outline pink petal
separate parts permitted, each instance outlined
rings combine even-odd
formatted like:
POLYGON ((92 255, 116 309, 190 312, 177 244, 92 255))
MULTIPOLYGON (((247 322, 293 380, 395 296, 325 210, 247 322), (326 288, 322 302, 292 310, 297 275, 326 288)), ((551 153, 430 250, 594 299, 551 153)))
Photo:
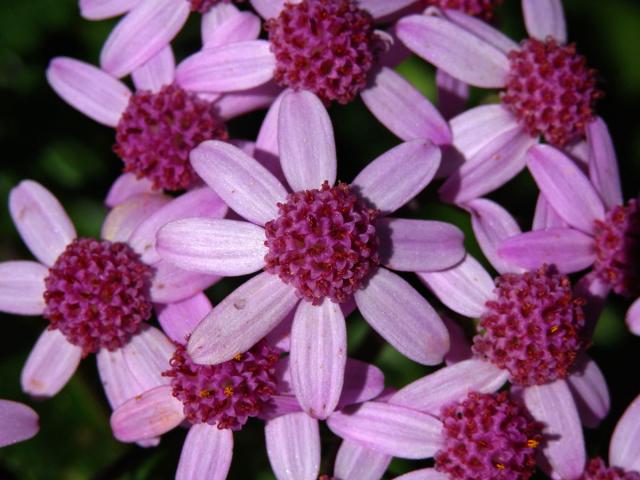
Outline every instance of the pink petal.
POLYGON ((354 296, 360 312, 371 326, 396 349, 412 360, 427 365, 435 365, 441 362, 449 347, 449 337, 446 328, 438 315, 424 298, 411 286, 404 279, 384 268, 379 268, 377 272, 370 278, 365 288, 357 291, 354 296))
POLYGON ((377 158, 362 170, 352 183, 362 197, 386 214, 393 212, 411 200, 429 184, 438 169, 440 162, 440 150, 429 141, 421 140, 414 140, 398 145, 377 158))
POLYGON ((40 336, 28 357, 21 374, 21 383, 23 391, 33 396, 40 397, 50 397, 56 395, 66 384, 77 368, 82 356, 82 349, 68 342, 66 338, 60 331, 56 330, 45 330, 40 336))
POLYGON ((611 290, 610 284, 604 281, 592 270, 575 283, 574 288, 574 293, 577 297, 585 299, 587 303, 583 306, 586 322, 586 329, 592 333, 604 307, 605 301, 611 290))
POLYGON ((563 8, 561 0, 523 0, 522 5, 525 23, 529 36, 539 40, 544 41, 549 37, 553 37, 558 43, 563 44, 567 42, 567 37, 565 20, 563 8))
POLYGON ((527 155, 529 169, 541 191, 557 213, 570 225, 586 233, 592 234, 594 230, 594 221, 604 218, 604 207, 598 195, 589 180, 575 164, 568 157, 558 150, 547 145, 539 145, 530 149, 527 155))
POLYGON ((380 369, 373 365, 351 358, 347 358, 344 375, 344 382, 339 402, 337 408, 340 409, 348 405, 360 403, 370 400, 381 394, 384 389, 384 375, 380 369))
POLYGON ((0 424, 3 428, 0 428, 0 448, 30 439, 37 434, 39 427, 39 419, 37 413, 29 407, 21 403, 7 400, 0 400, 0 424))
POLYGON ((568 226, 556 212, 546 199, 543 193, 539 193, 536 205, 532 227, 532 230, 541 230, 553 228, 564 228, 568 226))
POLYGON ((314 418, 325 419, 334 411, 340 397, 344 381, 346 357, 346 330, 345 321, 340 306, 326 298, 320 306, 314 306, 309 302, 303 301, 298 305, 293 323, 290 358, 292 386, 302 409, 314 418))
POLYGON ((44 312, 45 304, 43 295, 45 291, 45 279, 49 274, 48 269, 40 263, 29 261, 9 261, 0 263, 0 311, 20 315, 40 315, 44 312))
POLYGON ((157 236, 157 249, 162 258, 185 270, 224 276, 237 276, 256 272, 265 266, 265 256, 268 252, 265 242, 266 238, 263 228, 245 221, 227 220, 215 220, 203 218, 188 218, 169 223, 160 229, 157 236))
POLYGON ((609 460, 611 465, 626 469, 628 471, 640 471, 640 395, 628 406, 623 415, 618 422, 610 441, 609 460))
POLYGON ((23 180, 19 185, 11 190, 9 196, 9 209, 14 223, 24 242, 35 257, 47 266, 52 266, 66 247, 76 236, 75 228, 59 202, 51 193, 38 183, 30 180, 23 180))
POLYGON ((375 20, 384 19, 389 16, 398 12, 403 9, 416 3, 415 0, 355 0, 359 7, 369 12, 375 20))
POLYGON ((386 454, 403 458, 416 459, 432 457, 441 447, 441 433, 442 425, 440 421, 430 415, 418 411, 384 403, 374 402, 366 402, 354 408, 336 412, 327 420, 328 427, 338 436, 358 443, 362 446, 386 454))
POLYGON ((178 426, 184 420, 183 403, 172 395, 172 386, 164 385, 151 389, 129 400, 117 408, 111 416, 111 427, 117 440, 124 442, 134 442, 159 436, 178 426))
POLYGON ((230 120, 246 113, 261 109, 268 108, 283 89, 274 82, 271 81, 254 88, 237 92, 230 92, 222 95, 219 99, 215 101, 214 106, 219 117, 226 121, 230 120))
POLYGON ((477 260, 468 254, 464 261, 452 268, 437 272, 419 272, 418 276, 447 307, 462 315, 473 318, 480 317, 486 310, 486 302, 492 298, 495 286, 492 278, 477 260))
POLYGON ((469 359, 456 364, 445 367, 414 382, 401 389, 389 398, 388 403, 416 410, 438 416, 442 407, 449 403, 462 400, 472 391, 483 393, 493 393, 502 387, 508 378, 508 372, 497 367, 486 361, 477 359, 469 359))
POLYGON ((158 314, 158 320, 164 332, 175 342, 182 343, 186 343, 187 338, 199 323, 213 308, 206 295, 200 293, 181 301, 162 306, 158 314))
POLYGON ((631 306, 627 312, 626 317, 626 322, 629 329, 632 333, 636 335, 640 335, 640 299, 636 299, 631 306))
POLYGON ((172 84, 174 80, 175 68, 175 61, 173 52, 170 45, 167 45, 139 67, 132 71, 132 78, 137 90, 148 90, 154 92, 159 92, 163 86, 172 84))
POLYGON ((430 271, 441 270, 452 266, 463 260, 465 253, 463 242, 464 234, 456 227, 445 222, 421 220, 413 220, 393 218, 384 218, 376 221, 376 229, 381 243, 380 248, 384 255, 382 260, 388 268, 401 271, 430 271))
POLYGON ((297 191, 319 188, 324 181, 328 181, 331 186, 335 183, 337 163, 333 130, 329 116, 321 101, 312 93, 305 91, 295 92, 291 91, 283 96, 279 114, 278 134, 280 159, 283 171, 292 190, 297 191))
POLYGON ((275 67, 275 57, 271 51, 269 42, 265 40, 252 40, 223 45, 218 47, 205 49, 189 57, 179 65, 176 74, 176 80, 182 87, 188 90, 210 92, 229 92, 248 89, 261 85, 272 79, 275 67))
POLYGON ((315 480, 318 475, 320 464, 320 437, 318 425, 318 421, 301 412, 284 415, 268 421, 265 426, 266 447, 270 463, 277 480, 315 480))
POLYGON ((143 0, 79 0, 80 13, 85 19, 94 20, 100 20, 120 15, 127 12, 143 0))
POLYGON ((603 374, 595 362, 586 355, 582 355, 574 366, 573 371, 567 378, 567 382, 576 403, 583 424, 590 428, 596 428, 609 412, 610 404, 610 400, 608 388, 603 374))
POLYGON ((442 316, 443 321, 449 332, 451 346, 445 357, 445 363, 448 365, 453 365, 473 357, 470 341, 469 341, 463 328, 456 322, 446 316, 442 316))
POLYGON ((169 303, 183 300, 200 293, 220 280, 218 276, 193 272, 189 272, 179 268, 165 261, 161 261, 153 265, 155 273, 152 283, 150 292, 152 301, 156 303, 169 303))
POLYGON ((185 23, 189 15, 189 4, 183 1, 173 0, 144 0, 120 21, 112 31, 102 49, 100 59, 101 67, 108 72, 117 77, 123 77, 143 64, 158 52, 169 44, 185 23))
POLYGON ((526 387, 523 393, 523 398, 528 409, 534 418, 545 425, 543 432, 545 440, 542 451, 554 473, 563 478, 576 478, 581 475, 586 461, 582 430, 576 406, 571 393, 565 381, 558 380, 549 384, 526 387))
POLYGON ((280 182, 285 183, 286 181, 279 158, 278 135, 279 114, 281 102, 284 95, 288 93, 288 90, 284 90, 272 103, 263 121, 257 136, 254 157, 274 175, 280 182))
POLYGON ((270 403, 267 409, 262 412, 258 417, 264 420, 270 420, 292 413, 303 413, 297 399, 291 395, 273 395, 271 399, 270 403))
POLYGON ((119 176, 112 185, 105 200, 106 207, 112 208, 128 199, 128 198, 141 193, 154 193, 155 191, 152 187, 152 182, 147 178, 137 179, 134 173, 126 173, 119 176))
POLYGON ((283 320, 279 322, 277 326, 268 333, 265 340, 270 344, 281 350, 286 352, 290 351, 290 334, 295 312, 293 309, 283 320))
POLYGON ((436 74, 436 84, 438 91, 437 97, 438 101, 438 107, 445 119, 449 119, 463 112, 469 97, 469 86, 465 83, 451 76, 441 69, 437 69, 436 74))
POLYGON ((433 468, 426 468, 411 472, 401 476, 393 478, 396 480, 449 480, 449 476, 445 474, 441 473, 437 471, 433 468))
POLYGON ((376 480, 380 479, 386 470, 391 460, 389 455, 365 448, 358 443, 348 440, 344 440, 339 448, 335 462, 334 471, 334 477, 342 479, 359 480, 376 480))
POLYGON ((573 273, 589 267, 595 261, 595 251, 592 237, 571 228, 555 228, 528 232, 505 240, 499 250, 499 254, 506 260, 529 270, 534 270, 545 264, 554 264, 561 273, 573 273))
POLYGON ((429 140, 438 145, 451 144, 452 136, 448 124, 429 100, 425 97, 410 83, 401 76, 389 68, 384 67, 373 78, 369 87, 360 94, 365 104, 378 120, 402 140, 424 139, 429 140))
MULTIPOLYGON (((203 48, 211 48, 233 43, 239 42, 256 40, 260 34, 261 26, 260 18, 249 12, 239 12, 213 28, 209 25, 205 30, 205 20, 208 14, 203 17, 203 25, 202 29, 203 41, 203 48)), ((219 3, 218 7, 224 5, 219 3)))
POLYGON ((262 225, 278 216, 277 203, 286 201, 287 192, 280 182, 264 167, 238 149, 226 143, 217 141, 211 141, 203 143, 192 152, 191 161, 194 168, 209 186, 235 211, 251 222, 262 225))
POLYGON ((447 9, 444 13, 446 18, 464 29, 480 38, 499 50, 506 55, 510 52, 519 49, 519 45, 501 32, 488 23, 479 18, 468 15, 459 10, 451 9, 447 9))
POLYGON ((397 25, 397 35, 408 48, 424 59, 458 79, 473 86, 488 88, 499 88, 504 86, 509 69, 509 62, 506 55, 496 47, 452 22, 436 16, 422 15, 411 15, 400 20, 397 25))
POLYGON ((239 353, 245 352, 262 338, 284 318, 299 300, 295 288, 285 284, 276 276, 264 272, 247 281, 224 299, 213 310, 199 325, 193 333, 188 344, 188 351, 195 363, 216 364, 228 360, 239 353))
POLYGON ((201 30, 202 44, 206 45, 211 37, 215 34, 216 30, 234 17, 238 15, 240 12, 233 3, 219 2, 206 13, 201 16, 201 30))
POLYGON ((220 429, 209 424, 199 423, 191 426, 184 443, 176 475, 176 480, 198 480, 202 479, 213 480, 226 480, 233 454, 233 432, 228 429, 220 429))
POLYGON ((586 128, 587 139, 589 146, 589 173, 591 181, 602 198, 606 207, 610 209, 623 203, 623 199, 617 162, 617 158, 611 137, 606 124, 599 116, 596 119, 588 124, 586 128))
POLYGON ((285 0, 250 0, 250 2, 253 7, 260 15, 264 20, 277 17, 280 13, 284 7, 285 0))
POLYGON ((101 231, 101 238, 112 241, 128 242, 132 234, 141 223, 170 202, 170 197, 158 193, 152 194, 141 193, 128 198, 109 212, 103 223, 101 231))

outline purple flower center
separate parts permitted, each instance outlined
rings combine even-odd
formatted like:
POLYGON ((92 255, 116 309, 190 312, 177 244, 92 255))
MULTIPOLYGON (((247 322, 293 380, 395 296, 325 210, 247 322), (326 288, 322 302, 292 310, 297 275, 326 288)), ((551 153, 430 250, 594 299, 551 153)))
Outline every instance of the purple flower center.
POLYGON ((44 297, 46 305, 44 315, 50 322, 50 329, 58 329, 65 335, 69 342, 82 348, 83 354, 94 353, 103 348, 113 351, 123 346, 140 328, 142 323, 151 317, 152 307, 149 291, 153 272, 127 244, 119 242, 99 241, 92 239, 76 239, 69 244, 50 269, 46 280, 44 297))
POLYGON ((195 364, 190 358, 183 345, 178 345, 170 363, 171 369, 162 373, 171 379, 171 385, 173 389, 173 395, 183 403, 185 416, 192 424, 203 423, 215 425, 220 429, 240 430, 250 417, 255 417, 263 411, 276 391, 276 366, 279 356, 278 351, 261 341, 245 353, 236 355, 232 360, 216 365, 205 365, 195 364))
POLYGON ((189 161, 189 155, 192 149, 204 141, 212 139, 227 140, 227 131, 223 123, 215 117, 211 103, 201 99, 174 84, 163 87, 159 92, 139 91, 132 95, 128 105, 118 124, 116 132, 116 143, 112 149, 123 160, 126 172, 134 172, 138 178, 147 178, 151 180, 154 188, 174 191, 188 188, 198 178, 189 161))
POLYGON ((541 440, 541 426, 533 420, 525 409, 511 399, 507 392, 496 394, 483 394, 471 392, 466 399, 460 402, 454 402, 443 407, 440 416, 443 423, 443 448, 435 454, 436 470, 445 473, 453 480, 485 480, 489 479, 512 480, 526 480, 534 473, 536 463, 535 458, 537 448, 541 440))
POLYGON ((267 239, 265 243, 269 250, 265 258, 267 271, 280 277, 283 282, 295 286, 301 296, 318 306, 328 296, 333 302, 340 303, 346 302, 379 264, 378 243, 374 221, 378 214, 377 210, 367 208, 350 190, 349 186, 342 182, 331 188, 326 180, 320 189, 307 190, 290 194, 284 204, 278 204, 279 216, 265 225, 267 239))
POLYGON ((637 296, 640 292, 640 212, 636 200, 630 200, 627 205, 616 206, 607 213, 604 221, 596 220, 595 231, 595 245, 597 258, 594 267, 597 274, 602 280, 608 283, 617 294, 629 296, 637 296))
POLYGON ((605 462, 600 458, 594 458, 589 461, 585 470, 579 480, 640 480, 640 473, 634 472, 629 472, 617 467, 613 467, 607 468, 605 462))
POLYGON ((442 9, 447 9, 460 11, 468 15, 477 17, 487 21, 492 20, 494 15, 494 9, 504 1, 502 0, 424 0, 424 3, 427 7, 432 6, 438 7, 442 9))
MULTIPOLYGON (((221 3, 232 3, 233 0, 188 0, 190 4, 191 10, 193 12, 198 12, 204 14, 208 12, 211 8, 221 3)), ((235 1, 241 1, 237 0, 235 1)))
POLYGON ((556 273, 555 269, 544 266, 537 271, 520 274, 504 274, 496 279, 495 299, 487 302, 487 308, 478 325, 478 333, 474 338, 473 351, 499 367, 510 372, 511 382, 523 386, 544 384, 567 376, 576 358, 585 345, 584 331, 585 323, 583 309, 584 299, 574 297, 569 279, 556 273))
POLYGON ((501 95, 502 104, 515 115, 521 125, 533 136, 542 135, 546 141, 558 147, 563 147, 568 143, 583 136, 585 127, 594 117, 593 109, 595 102, 604 95, 596 87, 596 72, 586 66, 586 58, 578 54, 574 44, 560 45, 552 37, 543 42, 535 39, 524 40, 521 44, 521 49, 509 52, 510 70, 507 78, 506 89, 501 95))
POLYGON ((298 90, 307 90, 313 92, 326 103, 333 101, 343 104, 351 102, 366 85, 368 72, 373 67, 379 42, 375 34, 371 17, 369 13, 358 8, 352 0, 304 0, 299 4, 287 3, 279 16, 266 22, 265 26, 268 31, 272 50, 277 60, 275 79, 279 84, 298 90))

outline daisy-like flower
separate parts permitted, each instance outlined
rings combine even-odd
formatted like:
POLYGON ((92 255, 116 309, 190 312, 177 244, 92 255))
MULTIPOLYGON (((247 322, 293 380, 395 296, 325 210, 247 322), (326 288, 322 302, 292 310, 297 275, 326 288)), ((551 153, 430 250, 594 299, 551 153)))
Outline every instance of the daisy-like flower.
POLYGON ((305 411, 318 418, 326 418, 335 407, 340 394, 346 354, 346 334, 344 316, 339 304, 347 305, 352 298, 369 324, 399 351, 411 359, 424 364, 439 364, 450 346, 447 331, 440 318, 423 297, 404 280, 385 267, 401 271, 432 271, 448 268, 464 258, 463 235, 456 227, 440 222, 383 218, 409 201, 429 183, 438 168, 440 151, 427 141, 406 142, 379 157, 358 175, 351 185, 336 181, 336 156, 331 121, 320 100, 309 92, 287 93, 281 100, 277 141, 282 169, 293 193, 288 193, 282 183, 259 163, 231 145, 220 142, 204 142, 192 155, 192 164, 204 181, 247 221, 187 219, 167 225, 158 232, 157 247, 165 259, 183 268, 229 276, 265 270, 227 296, 194 331, 187 349, 196 363, 217 364, 245 351, 295 310, 291 340, 292 382, 298 398, 305 411))
POLYGON ((29 407, 21 403, 8 400, 0 399, 0 448, 30 439, 39 431, 39 419, 37 414, 29 407))
MULTIPOLYGON (((565 154, 550 146, 534 146, 527 154, 527 165, 552 210, 564 222, 547 229, 529 232, 506 239, 499 252, 506 259, 525 268, 537 268, 543 263, 554 263, 562 273, 576 272, 592 266, 593 270, 589 277, 593 288, 604 289, 603 296, 610 290, 626 297, 637 298, 640 293, 640 208, 635 198, 624 204, 614 147, 606 126, 600 118, 589 125, 587 131, 589 150, 588 176, 565 154)), ((627 314, 627 323, 632 332, 640 335, 640 314, 637 300, 627 314)))
POLYGON ((465 159, 464 163, 439 190, 443 199, 460 204, 490 192, 506 183, 524 168, 526 150, 541 139, 562 148, 581 140, 589 123, 594 120, 593 105, 602 93, 596 89, 595 71, 587 68, 585 58, 577 53, 574 45, 566 45, 566 30, 561 0, 522 0, 524 18, 530 37, 519 45, 484 22, 455 11, 428 10, 425 15, 414 15, 403 18, 396 24, 397 35, 409 49, 454 77, 471 85, 486 88, 503 88, 500 105, 483 105, 464 112, 451 120, 453 144, 465 159))

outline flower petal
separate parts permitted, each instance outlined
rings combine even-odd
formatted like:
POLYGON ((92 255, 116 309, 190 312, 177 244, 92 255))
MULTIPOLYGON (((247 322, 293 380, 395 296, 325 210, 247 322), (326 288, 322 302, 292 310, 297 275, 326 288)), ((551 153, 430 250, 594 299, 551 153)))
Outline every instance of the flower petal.
POLYGON ((362 170, 352 183, 362 198, 371 203, 385 215, 398 209, 412 199, 427 186, 435 174, 440 164, 440 150, 429 141, 421 140, 413 140, 398 145, 377 158, 362 170))
POLYGON ((0 448, 33 438, 39 430, 39 419, 37 413, 29 407, 21 403, 7 400, 0 400, 0 424, 2 427, 0 430, 0 448))
POLYGON ((240 12, 233 3, 217 2, 207 13, 202 14, 201 27, 201 34, 203 46, 207 44, 211 36, 215 35, 216 30, 234 17, 238 15, 240 12))
POLYGON ((453 77, 441 69, 437 69, 436 74, 437 97, 438 101, 437 104, 440 111, 445 119, 449 119, 463 112, 469 97, 469 85, 453 77))
POLYGON ((162 306, 158 314, 158 320, 163 330, 174 342, 181 343, 186 343, 188 337, 203 318, 210 313, 213 307, 206 295, 200 293, 181 301, 162 306))
POLYGON ((203 25, 202 29, 203 39, 203 48, 212 48, 228 44, 239 42, 256 40, 258 38, 261 28, 260 18, 249 12, 238 12, 218 25, 213 29, 209 27, 205 31, 205 20, 208 14, 203 15, 203 25))
POLYGON ((153 194, 141 193, 128 198, 122 203, 118 205, 109 212, 102 225, 101 234, 101 238, 114 242, 118 241, 123 242, 128 242, 132 234, 141 223, 170 202, 170 198, 164 195, 157 193, 153 194))
POLYGON ((282 90, 274 81, 270 81, 259 86, 238 92, 231 92, 221 95, 219 99, 215 100, 214 105, 217 114, 222 120, 227 121, 249 112, 269 107, 282 90))
POLYGON ((106 71, 117 77, 122 77, 128 74, 143 64, 159 51, 168 45, 185 23, 189 15, 189 6, 187 2, 172 0, 143 0, 122 19, 111 32, 101 51, 100 60, 101 67, 106 71))
POLYGON ((44 312, 45 304, 43 295, 45 291, 45 279, 49 274, 48 269, 40 263, 29 261, 9 261, 0 263, 0 311, 20 315, 40 315, 44 312))
POLYGON ((141 2, 141 0, 80 0, 79 2, 80 12, 81 16, 89 20, 100 20, 120 15, 127 12, 141 2))
POLYGON ((462 361, 469 359, 473 357, 472 348, 471 344, 462 326, 453 320, 445 316, 441 316, 449 332, 451 346, 445 357, 445 363, 448 365, 453 365, 462 361))
POLYGON ((66 338, 60 331, 56 330, 45 330, 40 336, 28 357, 21 374, 21 383, 23 391, 33 396, 40 397, 50 397, 56 395, 66 384, 77 368, 82 356, 82 349, 68 342, 66 338))
POLYGON ((245 352, 262 338, 284 318, 299 300, 295 288, 283 283, 277 276, 264 272, 254 277, 239 287, 216 306, 213 310, 199 325, 193 333, 188 344, 188 351, 195 363, 216 364, 228 360, 237 354, 245 352))
POLYGON ((139 67, 132 71, 132 78, 137 90, 148 90, 154 92, 158 92, 165 86, 172 84, 174 80, 175 70, 175 61, 173 52, 171 46, 167 45, 139 67))
POLYGON ((380 267, 369 280, 365 288, 356 291, 354 297, 361 313, 370 325, 395 348, 410 359, 426 365, 435 365, 441 362, 449 347, 449 337, 446 328, 438 315, 429 304, 414 288, 398 275, 380 267))
POLYGON ((610 404, 610 400, 608 388, 603 374, 595 362, 586 355, 582 355, 573 367, 573 371, 567 378, 567 382, 576 403, 583 424, 590 428, 596 428, 609 412, 610 404))
POLYGON ((628 310, 626 316, 626 322, 629 329, 632 333, 636 335, 640 335, 640 299, 636 299, 628 310))
POLYGON ((278 138, 279 114, 281 102, 284 95, 288 93, 286 89, 275 99, 269 108, 260 128, 256 141, 254 158, 264 166, 280 181, 284 184, 286 180, 280 161, 279 155, 278 138))
POLYGON ((285 4, 285 0, 250 0, 250 2, 253 7, 260 15, 264 20, 277 17, 283 9, 285 4))
POLYGON ((589 158, 588 162, 590 179, 603 200, 606 207, 610 209, 623 203, 623 199, 616 154, 612 140, 606 124, 599 116, 593 121, 586 126, 586 133, 589 146, 589 158))
POLYGON ((609 454, 609 461, 612 466, 623 468, 629 471, 640 471, 640 395, 628 406, 623 415, 618 422, 611 438, 609 454))
POLYGON ((383 19, 387 20, 388 17, 411 5, 415 4, 415 0, 356 0, 358 7, 365 10, 370 13, 375 20, 383 19))
POLYGON ((433 468, 426 468, 407 473, 399 477, 395 477, 394 480, 449 480, 449 476, 445 474, 439 472, 433 468))
POLYGON ((344 440, 339 448, 335 462, 334 471, 334 477, 339 479, 360 480, 376 480, 381 479, 391 460, 391 456, 372 450, 368 449, 356 442, 348 440, 344 440))
POLYGON ((132 196, 143 193, 153 193, 157 192, 152 187, 152 181, 146 178, 137 179, 134 173, 124 173, 118 177, 112 185, 105 200, 106 207, 113 208, 122 203, 132 196))
POLYGON ((215 426, 204 423, 191 425, 183 446, 176 474, 176 480, 198 480, 202 479, 213 480, 225 480, 231 464, 233 452, 233 432, 229 429, 220 429, 215 426))
POLYGON ((320 437, 318 425, 318 421, 310 417, 305 413, 299 412, 284 415, 266 422, 265 429, 266 444, 269 460, 274 473, 278 480, 315 480, 318 475, 320 464, 320 437))
POLYGON ((557 213, 549 203, 543 193, 539 193, 536 204, 533 222, 532 226, 532 230, 541 230, 553 228, 564 228, 568 226, 557 213))
POLYGON ((526 27, 529 36, 544 42, 549 37, 553 37, 558 43, 563 44, 567 41, 566 25, 563 8, 561 0, 522 0, 523 13, 526 27))
POLYGON ((384 373, 374 365, 351 358, 347 358, 344 375, 344 382, 339 402, 337 408, 340 409, 348 405, 365 402, 378 396, 384 389, 384 373))
POLYGON ((488 23, 481 19, 467 14, 460 10, 452 9, 448 9, 444 11, 444 16, 449 20, 493 46, 506 55, 510 52, 519 49, 519 45, 511 39, 488 23))
POLYGON ((153 265, 155 272, 152 282, 151 289, 151 300, 156 303, 170 303, 183 300, 199 293, 219 281, 220 277, 213 275, 185 271, 165 261, 161 260, 153 265))

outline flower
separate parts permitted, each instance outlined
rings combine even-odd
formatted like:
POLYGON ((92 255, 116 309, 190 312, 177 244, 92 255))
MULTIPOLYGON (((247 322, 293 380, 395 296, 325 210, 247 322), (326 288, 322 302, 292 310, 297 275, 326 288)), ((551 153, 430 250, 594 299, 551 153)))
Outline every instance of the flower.
POLYGON ((158 234, 157 247, 165 259, 183 268, 222 275, 242 275, 266 269, 225 298, 194 331, 187 349, 196 363, 218 364, 249 348, 295 310, 291 352, 294 390, 305 411, 318 418, 325 418, 334 409, 341 389, 346 347, 345 315, 339 305, 348 306, 352 297, 368 323, 398 350, 410 358, 424 364, 438 364, 448 349, 448 334, 442 322, 430 305, 405 281, 385 267, 402 271, 437 270, 449 267, 463 259, 462 233, 455 227, 439 222, 383 218, 406 203, 428 184, 439 165, 439 150, 430 143, 418 140, 402 144, 379 157, 358 175, 351 185, 336 182, 336 157, 331 122, 320 100, 309 92, 289 92, 281 99, 277 138, 282 169, 294 193, 290 194, 273 174, 235 147, 217 141, 205 142, 192 154, 192 164, 204 181, 247 221, 187 219, 164 226, 158 234))
POLYGON ((29 407, 21 403, 8 400, 0 399, 0 448, 32 438, 39 431, 39 422, 38 415, 29 407))
POLYGON ((482 21, 455 11, 428 10, 425 15, 411 15, 400 20, 396 28, 398 36, 409 49, 454 77, 471 85, 486 88, 504 88, 500 105, 483 105, 469 110, 452 119, 453 144, 466 161, 440 188, 441 197, 449 202, 462 203, 490 192, 503 185, 524 168, 526 151, 542 137, 549 143, 565 148, 582 139, 587 125, 594 120, 593 105, 603 95, 596 89, 595 71, 586 67, 586 60, 576 52, 574 45, 566 45, 566 31, 561 1, 541 2, 537 0, 523 0, 524 18, 530 37, 519 45, 482 21), (499 160, 501 168, 494 168, 499 160))

